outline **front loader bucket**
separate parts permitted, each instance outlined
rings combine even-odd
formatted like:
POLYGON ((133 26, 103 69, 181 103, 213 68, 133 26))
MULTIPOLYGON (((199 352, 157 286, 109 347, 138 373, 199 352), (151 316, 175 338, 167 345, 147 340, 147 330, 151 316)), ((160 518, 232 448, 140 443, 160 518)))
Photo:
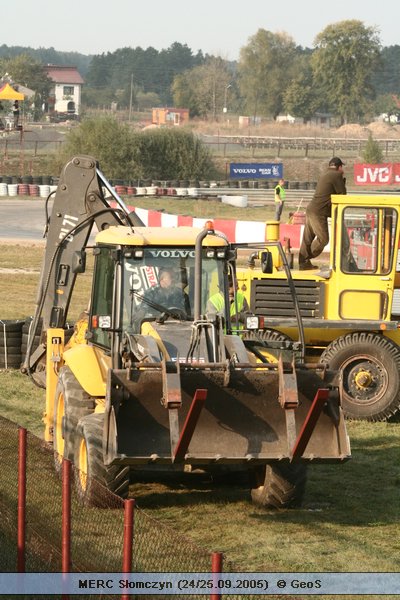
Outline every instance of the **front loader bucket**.
MULTIPOLYGON (((279 378, 277 370, 236 370, 230 373, 229 385, 223 384, 226 373, 195 369, 180 372, 181 392, 181 407, 170 409, 164 407, 161 401, 163 396, 162 373, 158 369, 112 371, 109 387, 108 423, 106 455, 106 462, 121 461, 132 464, 169 463, 174 460, 174 442, 171 443, 170 419, 169 410, 177 411, 178 429, 182 430, 197 390, 206 390, 206 399, 181 462, 202 465, 213 463, 230 464, 261 464, 269 461, 293 458, 294 448, 319 388, 324 388, 323 381, 314 371, 297 371, 298 401, 297 408, 283 408, 279 401, 279 378)), ((336 398, 330 394, 317 420, 305 448, 297 458, 308 460, 342 460, 349 458, 350 450, 343 417, 336 398)))

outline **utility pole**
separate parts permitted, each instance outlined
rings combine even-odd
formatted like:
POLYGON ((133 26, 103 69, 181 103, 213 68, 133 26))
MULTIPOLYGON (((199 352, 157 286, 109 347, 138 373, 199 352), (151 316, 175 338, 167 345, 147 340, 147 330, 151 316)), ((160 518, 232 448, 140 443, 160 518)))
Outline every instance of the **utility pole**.
POLYGON ((133 91, 133 74, 131 74, 131 79, 130 92, 130 96, 129 113, 129 123, 131 120, 132 109, 133 91))

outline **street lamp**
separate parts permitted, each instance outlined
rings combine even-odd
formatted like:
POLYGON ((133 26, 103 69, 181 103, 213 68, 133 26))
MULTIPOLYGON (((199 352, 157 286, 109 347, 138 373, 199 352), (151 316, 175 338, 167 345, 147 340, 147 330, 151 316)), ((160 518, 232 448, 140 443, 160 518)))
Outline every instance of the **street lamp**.
POLYGON ((231 84, 228 84, 225 88, 224 99, 224 103, 223 112, 226 113, 227 113, 227 92, 228 90, 231 86, 231 84))

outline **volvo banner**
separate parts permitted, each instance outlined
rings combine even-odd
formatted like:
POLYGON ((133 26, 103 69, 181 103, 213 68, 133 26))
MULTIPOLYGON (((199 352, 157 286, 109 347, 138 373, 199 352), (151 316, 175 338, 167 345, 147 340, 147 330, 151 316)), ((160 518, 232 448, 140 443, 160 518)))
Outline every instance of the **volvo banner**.
POLYGON ((279 179, 283 178, 283 163, 230 163, 230 179, 279 179))

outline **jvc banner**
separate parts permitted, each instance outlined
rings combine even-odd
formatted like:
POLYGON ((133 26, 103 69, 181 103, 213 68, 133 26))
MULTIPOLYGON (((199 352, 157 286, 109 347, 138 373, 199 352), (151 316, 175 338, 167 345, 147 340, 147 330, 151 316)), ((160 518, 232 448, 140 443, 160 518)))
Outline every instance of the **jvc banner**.
POLYGON ((356 185, 387 185, 400 183, 400 163, 386 163, 382 164, 354 164, 354 181, 356 185))
POLYGON ((283 163, 230 163, 230 178, 243 179, 278 179, 283 178, 283 163))

